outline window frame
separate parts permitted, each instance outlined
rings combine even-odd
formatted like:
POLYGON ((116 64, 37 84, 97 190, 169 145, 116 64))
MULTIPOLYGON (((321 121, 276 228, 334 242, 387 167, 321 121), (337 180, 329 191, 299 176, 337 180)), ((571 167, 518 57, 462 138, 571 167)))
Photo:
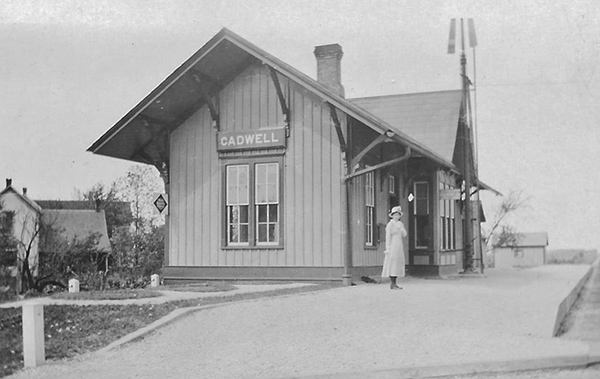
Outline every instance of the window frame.
MULTIPOLYGON (((449 251, 456 250, 456 202, 452 199, 440 199, 439 216, 440 251, 449 251)), ((446 183, 440 183, 440 190, 450 190, 455 188, 451 185, 446 183)))
POLYGON ((418 245, 419 240, 418 235, 419 229, 417 216, 420 216, 417 212, 419 208, 418 202, 424 200, 426 201, 426 212, 423 214, 427 216, 427 226, 430 226, 431 207, 430 200, 430 185, 429 181, 426 180, 416 181, 413 184, 413 192, 414 196, 413 203, 413 207, 414 245, 415 249, 431 249, 431 229, 430 232, 428 245, 418 245), (419 197, 419 193, 417 190, 417 186, 421 184, 426 184, 426 197, 419 197))
POLYGON ((221 214, 222 222, 221 243, 221 248, 225 250, 281 249, 284 247, 284 183, 283 179, 284 171, 284 164, 282 155, 263 156, 225 159, 221 163, 222 169, 222 197, 221 214), (228 197, 228 167, 248 165, 248 242, 238 243, 229 241, 228 197), (257 203, 257 165, 264 165, 266 164, 277 164, 277 203, 267 203, 270 204, 277 204, 277 220, 275 225, 277 240, 276 242, 258 242, 259 215, 258 206, 268 204, 266 203, 257 203))
POLYGON ((375 225, 376 195, 375 197, 376 190, 375 186, 376 180, 374 171, 370 171, 365 174, 364 182, 365 198, 365 247, 375 247, 375 225))

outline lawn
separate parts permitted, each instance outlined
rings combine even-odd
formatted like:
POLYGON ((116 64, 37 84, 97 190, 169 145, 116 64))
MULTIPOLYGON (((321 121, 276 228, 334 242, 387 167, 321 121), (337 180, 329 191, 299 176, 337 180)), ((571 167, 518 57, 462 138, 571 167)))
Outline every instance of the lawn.
MULTIPOLYGON (((321 284, 296 288, 281 289, 256 293, 236 294, 232 296, 220 296, 200 299, 176 301, 160 304, 134 305, 95 305, 91 306, 69 305, 50 305, 44 307, 44 324, 46 360, 55 360, 67 358, 88 352, 97 350, 128 334, 137 330, 165 316, 175 309, 189 307, 284 295, 325 289, 340 286, 340 283, 321 283, 321 284)), ((22 315, 21 308, 0 308, 0 377, 6 376, 23 368, 22 335, 22 315)), ((167 290, 183 290, 187 287, 192 291, 226 291, 236 288, 231 283, 223 282, 200 286, 158 287, 167 290)), ((118 295, 111 291, 103 295, 80 292, 79 299, 119 296, 122 300, 128 296, 144 296, 154 291, 125 291, 118 295)))

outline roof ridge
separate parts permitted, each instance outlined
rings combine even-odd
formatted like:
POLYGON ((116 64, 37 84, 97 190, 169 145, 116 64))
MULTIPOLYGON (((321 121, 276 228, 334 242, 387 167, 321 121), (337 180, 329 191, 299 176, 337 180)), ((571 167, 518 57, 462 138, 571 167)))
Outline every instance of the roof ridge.
POLYGON ((427 91, 422 92, 404 93, 384 95, 366 96, 365 96, 353 98, 348 98, 345 100, 352 101, 366 99, 388 98, 393 97, 402 97, 407 96, 422 95, 439 93, 443 93, 458 92, 463 91, 459 89, 455 89, 453 90, 449 90, 427 91))

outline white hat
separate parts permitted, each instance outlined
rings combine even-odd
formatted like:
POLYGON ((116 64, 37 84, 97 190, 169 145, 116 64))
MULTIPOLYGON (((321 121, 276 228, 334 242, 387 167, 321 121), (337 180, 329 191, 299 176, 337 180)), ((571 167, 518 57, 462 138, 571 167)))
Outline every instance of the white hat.
POLYGON ((394 213, 399 213, 400 216, 404 215, 403 214, 402 210, 400 206, 396 206, 392 208, 389 214, 389 216, 391 219, 394 213))

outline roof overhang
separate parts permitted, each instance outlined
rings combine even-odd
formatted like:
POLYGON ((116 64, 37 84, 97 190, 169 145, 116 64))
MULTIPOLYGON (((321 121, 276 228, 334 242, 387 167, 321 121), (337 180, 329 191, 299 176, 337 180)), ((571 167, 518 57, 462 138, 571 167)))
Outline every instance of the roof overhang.
POLYGON ((393 126, 330 91, 321 84, 230 31, 224 28, 170 75, 155 89, 87 149, 93 153, 143 163, 153 163, 161 160, 161 147, 154 142, 157 133, 175 129, 201 107, 207 103, 207 97, 215 95, 249 65, 258 62, 268 65, 294 82, 310 91, 342 112, 380 133, 393 130, 395 141, 412 149, 413 153, 430 159, 443 166, 458 171, 454 164, 393 126))

